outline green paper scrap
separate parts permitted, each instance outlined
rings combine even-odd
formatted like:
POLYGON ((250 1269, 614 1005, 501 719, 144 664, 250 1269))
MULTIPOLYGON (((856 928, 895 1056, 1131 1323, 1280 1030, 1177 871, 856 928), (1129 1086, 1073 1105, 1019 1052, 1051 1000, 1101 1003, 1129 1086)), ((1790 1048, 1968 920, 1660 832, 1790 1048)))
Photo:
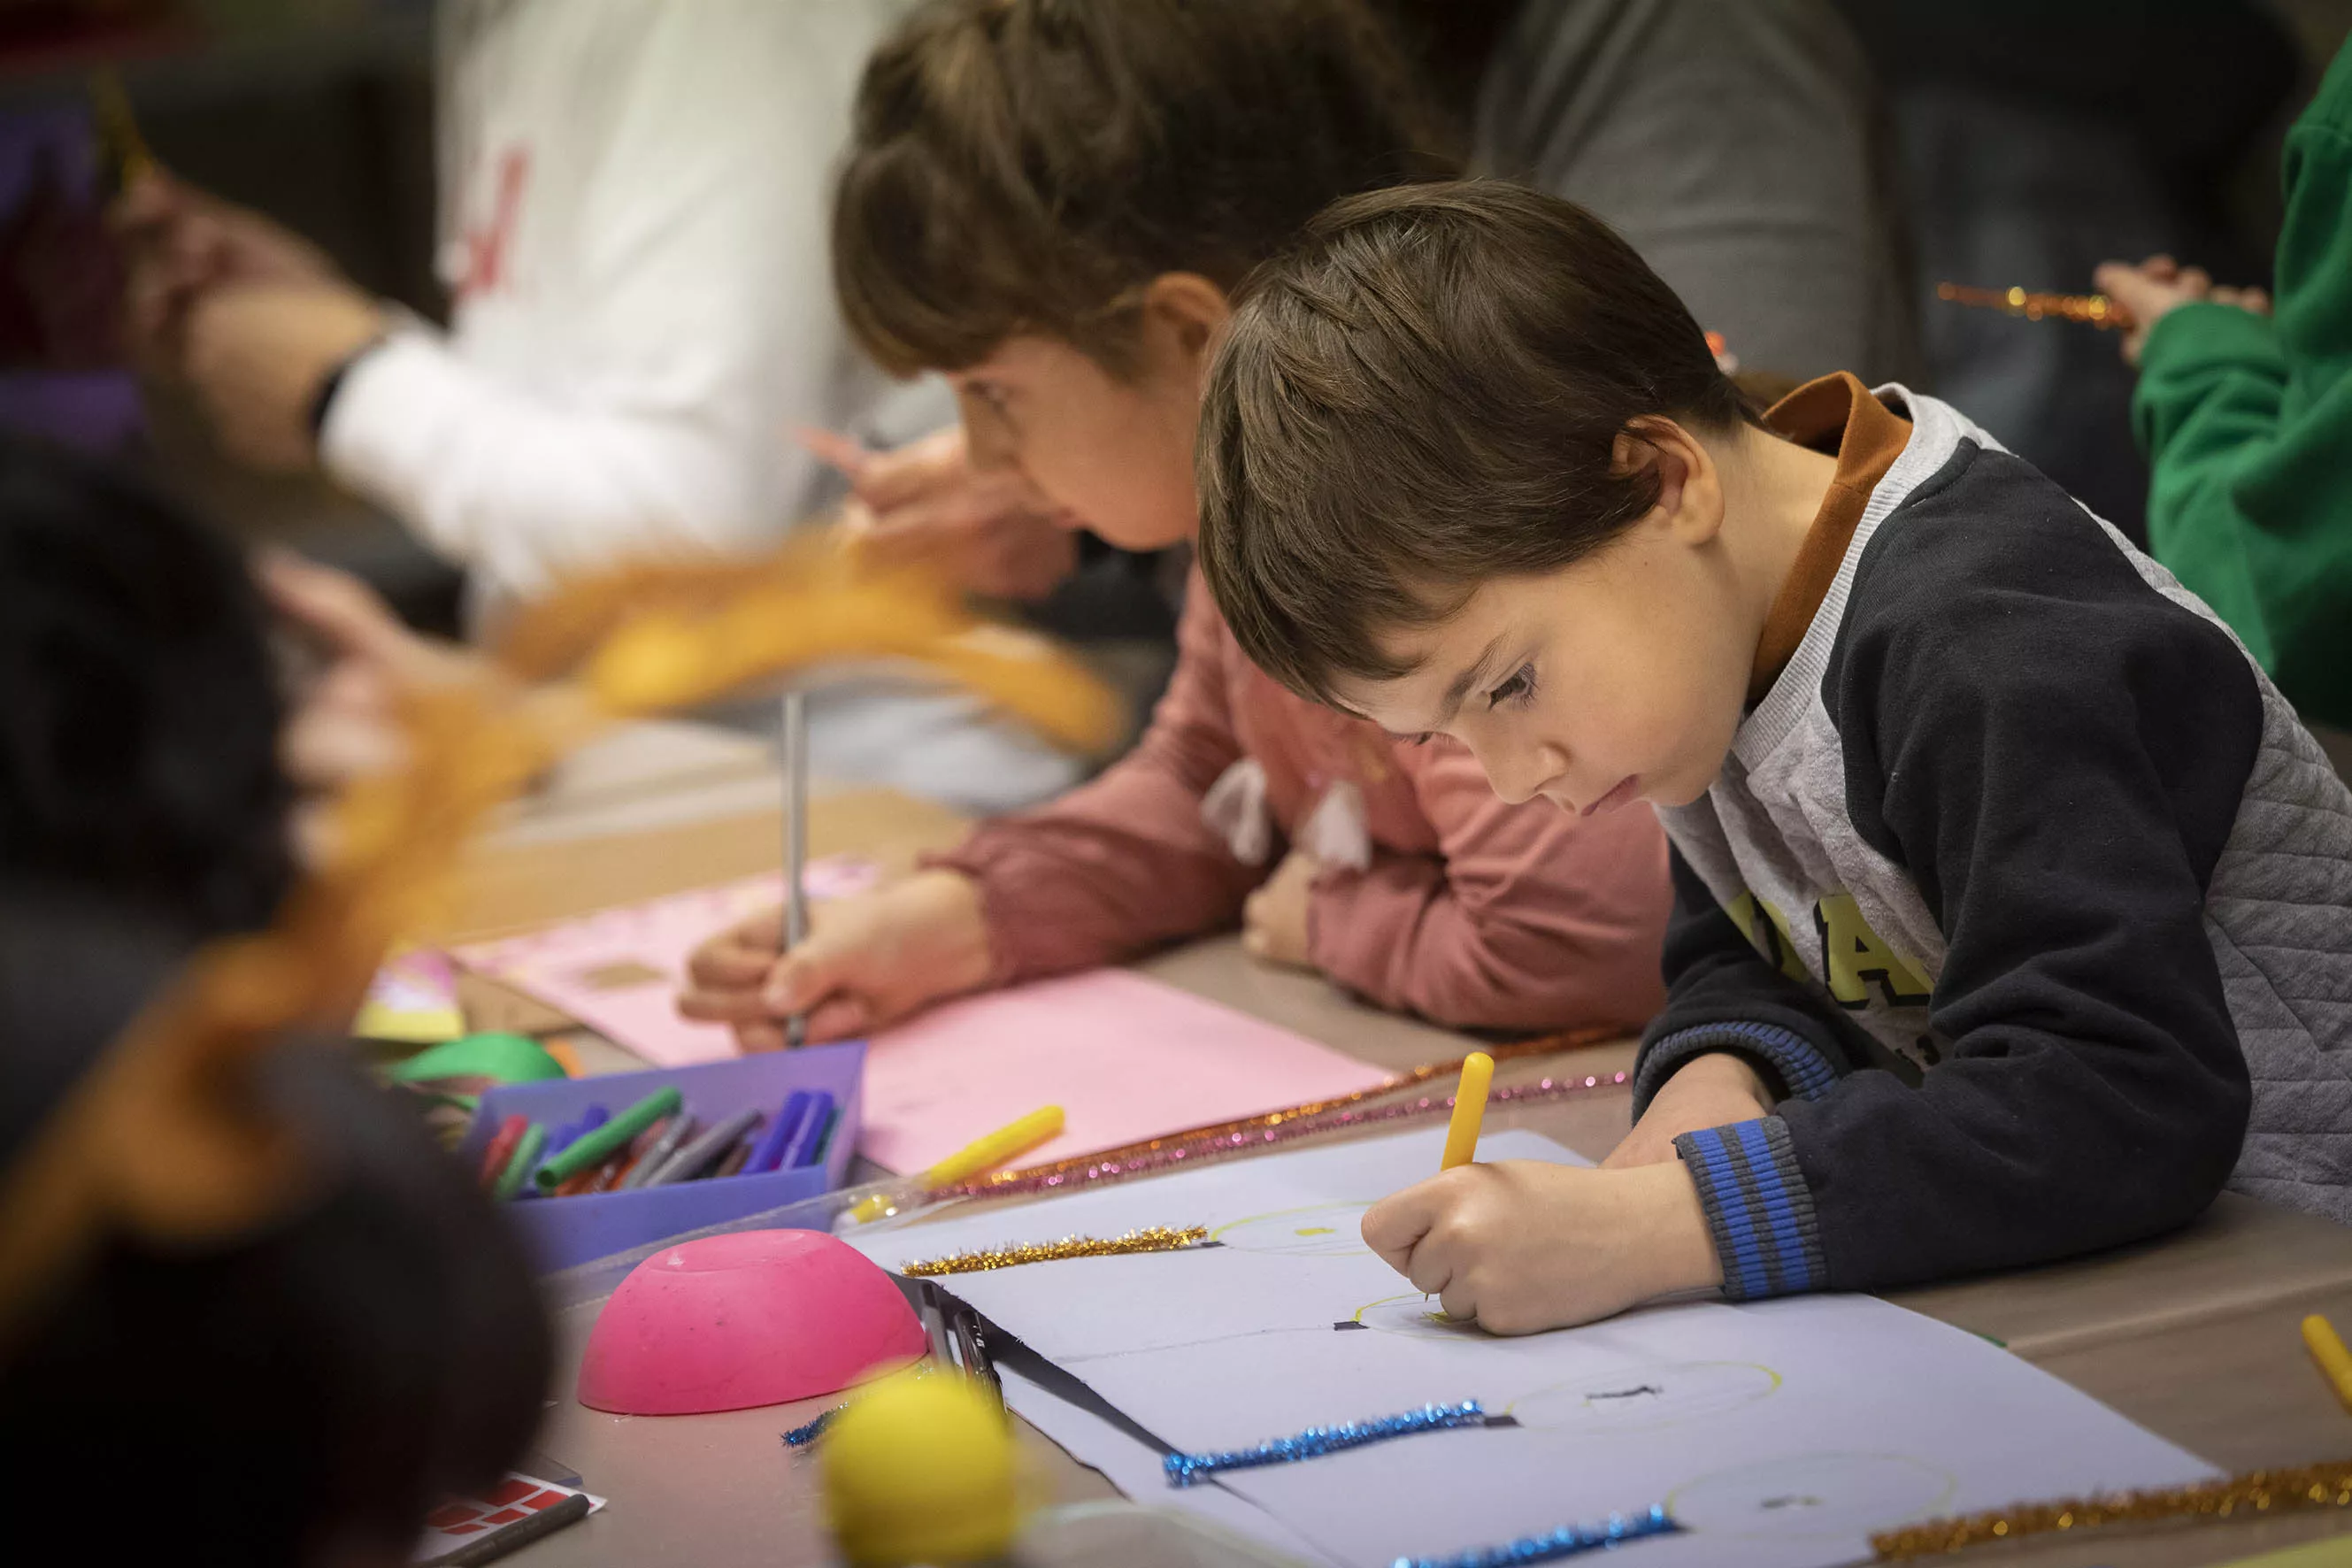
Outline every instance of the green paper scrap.
POLYGON ((525 1177, 536 1165, 547 1142, 548 1131, 543 1123, 532 1123, 528 1127, 499 1178, 493 1194, 501 1201, 514 1198, 520 1191, 525 1177))
POLYGON ((414 1083, 464 1078, 478 1078, 503 1084, 540 1081, 567 1077, 564 1068, 538 1041, 525 1036, 505 1032, 483 1032, 435 1046, 387 1069, 387 1076, 396 1082, 414 1083))
POLYGON ((682 1093, 674 1086, 665 1086, 627 1108, 604 1124, 573 1142, 570 1146, 538 1168, 534 1180, 541 1192, 550 1192, 580 1171, 600 1164, 659 1119, 677 1112, 682 1107, 682 1093))

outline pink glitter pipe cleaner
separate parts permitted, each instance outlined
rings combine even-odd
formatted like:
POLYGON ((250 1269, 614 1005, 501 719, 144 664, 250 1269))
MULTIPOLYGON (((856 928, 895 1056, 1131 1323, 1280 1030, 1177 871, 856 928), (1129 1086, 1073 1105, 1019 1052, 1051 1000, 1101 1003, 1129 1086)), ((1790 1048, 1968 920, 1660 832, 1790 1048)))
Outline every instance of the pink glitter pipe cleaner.
MULTIPOLYGON (((1182 1129, 1135 1142, 974 1178, 974 1186, 990 1189, 1046 1172, 1070 1173, 1108 1162, 1118 1162, 1181 1144, 1189 1146, 1218 1136, 1318 1120, 1328 1111, 1383 1100, 1414 1084, 1457 1079, 1467 1058, 1422 1064, 1370 1088, 1230 1121, 1182 1129)), ((1604 1027, 1591 1027, 1488 1047, 1486 1052, 1496 1062, 1568 1051, 1618 1037, 1617 1031, 1604 1027)))
MULTIPOLYGON (((1454 1097, 1428 1096, 1370 1109, 1350 1108, 1262 1127, 1215 1129, 1192 1136, 1160 1141, 1156 1146, 1135 1152, 1119 1152, 1075 1167, 1047 1166, 934 1190, 925 1195, 933 1202, 960 1197, 1020 1195, 1075 1189, 1260 1150, 1320 1133, 1449 1114, 1454 1097)), ((1632 1080, 1628 1071, 1540 1080, 1534 1083, 1496 1089, 1487 1095, 1489 1104, 1547 1102, 1622 1087, 1632 1080)))

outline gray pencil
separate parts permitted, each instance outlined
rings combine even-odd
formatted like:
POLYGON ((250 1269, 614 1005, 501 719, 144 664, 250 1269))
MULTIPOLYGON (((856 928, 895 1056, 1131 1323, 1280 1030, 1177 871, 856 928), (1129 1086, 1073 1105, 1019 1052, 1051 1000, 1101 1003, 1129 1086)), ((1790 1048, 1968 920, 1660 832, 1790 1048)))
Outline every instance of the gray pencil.
POLYGON ((719 1158, 761 1118, 759 1109, 748 1108, 715 1124, 674 1154, 655 1173, 647 1185, 659 1186, 690 1180, 719 1158))
POLYGON ((632 1190, 650 1184, 652 1178, 691 1133, 695 1120, 682 1110, 667 1124, 630 1170, 618 1190, 632 1190))
MULTIPOLYGON (((788 952, 807 940, 807 910, 804 883, 807 855, 806 826, 809 761, 805 696, 799 691, 786 693, 782 705, 782 760, 784 781, 784 860, 785 902, 780 951, 788 952)), ((805 1043, 805 1016, 795 1013, 787 1022, 786 1047, 796 1049, 805 1043)))

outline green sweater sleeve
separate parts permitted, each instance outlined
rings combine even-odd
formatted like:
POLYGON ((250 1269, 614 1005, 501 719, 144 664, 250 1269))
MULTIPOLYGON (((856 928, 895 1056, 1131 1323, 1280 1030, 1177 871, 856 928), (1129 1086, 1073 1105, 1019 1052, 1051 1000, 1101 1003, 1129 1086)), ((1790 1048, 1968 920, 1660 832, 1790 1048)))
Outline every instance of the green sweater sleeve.
POLYGON ((2172 310, 2148 334, 2134 406, 2135 426, 2152 462, 2149 536, 2155 554, 2231 624, 2305 718, 2352 730, 2352 474, 2343 456, 2352 449, 2352 47, 2335 60, 2319 94, 2287 139, 2286 211, 2278 254, 2273 320, 2222 305, 2193 304, 2172 310))

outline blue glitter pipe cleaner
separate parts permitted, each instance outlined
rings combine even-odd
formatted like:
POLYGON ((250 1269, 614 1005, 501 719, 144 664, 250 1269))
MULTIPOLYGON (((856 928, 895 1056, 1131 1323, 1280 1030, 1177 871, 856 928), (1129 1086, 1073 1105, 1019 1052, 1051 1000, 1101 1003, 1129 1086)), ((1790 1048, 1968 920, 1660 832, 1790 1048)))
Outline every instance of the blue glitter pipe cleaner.
POLYGON ((786 1447, 797 1449, 808 1447, 823 1435, 834 1418, 845 1406, 836 1406, 820 1414, 814 1419, 783 1434, 782 1440, 786 1447))
POLYGON ((1163 1468, 1172 1487, 1184 1488, 1215 1473, 1301 1461, 1416 1433, 1485 1426, 1488 1420, 1480 1404, 1475 1400, 1451 1405, 1432 1404, 1402 1414, 1367 1421, 1309 1428, 1295 1436, 1272 1439, 1250 1448, 1211 1454, 1171 1454, 1163 1459, 1163 1468))
POLYGON ((1588 1552, 1608 1551, 1638 1540, 1679 1532, 1679 1529, 1662 1503, 1632 1519, 1613 1513, 1602 1526, 1564 1526, 1544 1534, 1524 1537, 1503 1545, 1480 1548, 1448 1557, 1396 1559, 1391 1568, 1514 1568, 1517 1565, 1549 1563, 1588 1552))

